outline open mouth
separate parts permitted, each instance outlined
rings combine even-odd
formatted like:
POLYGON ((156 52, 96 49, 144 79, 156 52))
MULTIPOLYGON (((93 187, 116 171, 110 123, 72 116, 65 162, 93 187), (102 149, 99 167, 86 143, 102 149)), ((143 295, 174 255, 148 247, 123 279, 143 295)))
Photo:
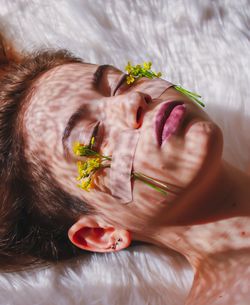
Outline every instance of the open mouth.
POLYGON ((169 137, 177 132, 181 123, 182 122, 186 112, 186 107, 184 103, 180 101, 171 101, 163 104, 160 109, 157 113, 155 119, 155 130, 157 142, 159 146, 161 146, 163 142, 167 140, 169 137))

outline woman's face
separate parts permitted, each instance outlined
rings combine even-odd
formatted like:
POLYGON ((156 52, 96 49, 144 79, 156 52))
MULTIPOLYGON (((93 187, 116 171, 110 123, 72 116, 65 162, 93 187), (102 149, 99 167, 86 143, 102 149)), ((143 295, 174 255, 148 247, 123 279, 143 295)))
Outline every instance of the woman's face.
POLYGON ((45 73, 35 84, 30 97, 30 101, 25 111, 24 121, 27 139, 26 153, 31 160, 35 156, 47 163, 54 177, 65 191, 86 201, 91 205, 106 219, 121 226, 134 230, 139 227, 152 226, 168 223, 169 211, 184 203, 185 197, 190 199, 185 204, 189 210, 194 208, 192 194, 196 195, 200 185, 195 182, 204 183, 221 161, 222 137, 219 129, 199 106, 173 88, 169 88, 169 83, 161 79, 149 79, 143 78, 128 87, 122 72, 113 67, 77 63, 59 66, 45 73), (76 162, 79 158, 74 155, 72 148, 74 142, 88 143, 94 132, 96 137, 95 147, 98 152, 106 156, 111 156, 116 152, 116 160, 121 164, 117 168, 118 175, 132 162, 133 171, 144 174, 170 186, 172 191, 165 195, 151 188, 141 181, 132 179, 132 201, 124 204, 118 197, 113 196, 112 184, 110 187, 110 168, 102 169, 96 177, 94 187, 88 192, 77 187, 77 169, 76 162), (121 142, 128 134, 137 135, 136 145, 121 142), (166 112, 169 120, 165 129, 166 112), (130 155, 130 159, 124 158, 124 154, 130 155), (172 105, 170 101, 180 102, 172 105))

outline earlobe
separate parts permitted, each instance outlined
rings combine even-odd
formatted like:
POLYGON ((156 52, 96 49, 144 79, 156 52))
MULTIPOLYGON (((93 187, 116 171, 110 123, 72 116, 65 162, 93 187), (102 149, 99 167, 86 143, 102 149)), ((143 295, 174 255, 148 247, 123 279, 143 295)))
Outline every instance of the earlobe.
POLYGON ((100 253, 118 251, 122 249, 126 248, 130 245, 131 241, 131 235, 129 231, 121 229, 116 229, 111 226, 101 226, 94 221, 90 221, 82 218, 74 224, 68 231, 68 236, 71 242, 76 246, 84 250, 95 252, 102 252, 100 253))

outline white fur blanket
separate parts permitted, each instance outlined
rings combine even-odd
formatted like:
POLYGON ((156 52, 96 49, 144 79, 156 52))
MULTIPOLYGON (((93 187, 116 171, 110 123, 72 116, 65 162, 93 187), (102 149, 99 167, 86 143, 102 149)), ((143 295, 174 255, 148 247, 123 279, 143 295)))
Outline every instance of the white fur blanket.
MULTIPOLYGON (((250 102, 248 93, 250 84, 250 31, 250 4, 248 0, 191 0, 45 0, 0 0, 0 31, 4 31, 21 51, 28 52, 40 48, 66 48, 87 61, 97 63, 110 63, 123 69, 128 59, 136 63, 151 59, 156 70, 162 71, 165 77, 169 80, 201 94, 206 104, 206 110, 221 127, 224 133, 225 144, 224 155, 226 159, 244 170, 250 165, 250 102)), ((193 275, 191 268, 183 258, 174 252, 147 246, 138 246, 116 254, 102 255, 89 255, 81 261, 57 265, 47 269, 11 274, 0 274, 0 305, 79 305, 142 305, 146 304, 161 305, 183 305, 192 281, 193 275)))

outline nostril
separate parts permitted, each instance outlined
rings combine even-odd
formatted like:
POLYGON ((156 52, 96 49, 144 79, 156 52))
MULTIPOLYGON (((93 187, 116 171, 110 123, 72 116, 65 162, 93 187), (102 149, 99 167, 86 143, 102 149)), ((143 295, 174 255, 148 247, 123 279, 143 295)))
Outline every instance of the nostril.
POLYGON ((147 95, 146 96, 145 94, 144 99, 147 105, 148 104, 149 105, 152 101, 152 100, 151 96, 147 95))
POLYGON ((141 124, 142 117, 143 109, 142 107, 138 107, 137 113, 136 116, 136 120, 137 124, 141 124))

